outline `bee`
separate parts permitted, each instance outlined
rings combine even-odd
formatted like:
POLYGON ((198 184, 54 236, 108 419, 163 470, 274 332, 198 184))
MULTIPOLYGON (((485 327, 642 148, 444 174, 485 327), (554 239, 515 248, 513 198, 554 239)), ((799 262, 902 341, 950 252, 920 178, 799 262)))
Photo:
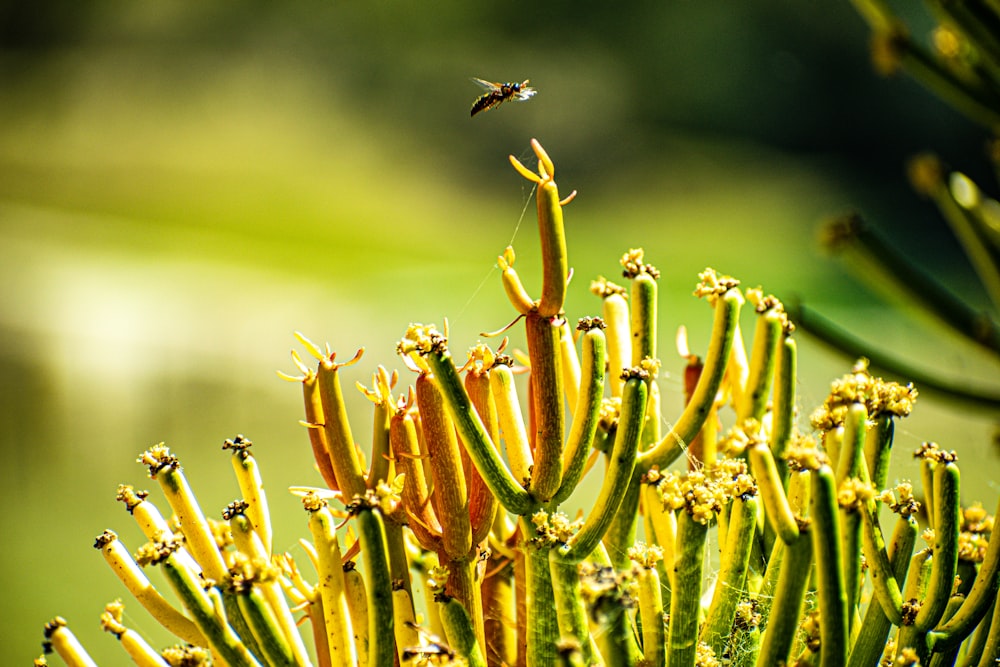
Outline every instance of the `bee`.
POLYGON ((473 77, 471 80, 486 90, 487 92, 474 101, 471 110, 471 116, 475 116, 478 112, 489 110, 508 100, 523 101, 530 99, 537 91, 533 88, 527 86, 530 80, 525 80, 521 83, 495 83, 473 77))

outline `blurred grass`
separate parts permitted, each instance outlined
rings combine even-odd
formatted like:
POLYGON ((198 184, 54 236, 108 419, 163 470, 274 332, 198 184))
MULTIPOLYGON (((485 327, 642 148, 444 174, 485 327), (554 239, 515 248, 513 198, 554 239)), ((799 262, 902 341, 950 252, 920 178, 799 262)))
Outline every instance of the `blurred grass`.
MULTIPOLYGON (((179 454, 207 512, 214 513, 238 493, 220 445, 240 431, 255 440, 277 520, 276 545, 297 552, 305 521, 285 487, 319 482, 308 456, 297 387, 277 380, 274 369, 293 370, 287 354, 295 329, 349 356, 362 345, 369 353, 347 376, 367 382, 376 363, 396 367, 392 346, 409 321, 449 321, 456 351, 512 318, 492 262, 512 238, 527 285, 537 284, 538 262, 530 188, 506 163, 507 152, 526 158, 528 138, 538 136, 555 160, 562 191, 581 190, 566 212, 574 278, 567 310, 572 318, 598 311, 586 285, 596 274, 615 276, 621 252, 641 244, 661 271, 661 355, 671 368, 670 340, 677 325, 687 324, 695 352, 708 329, 710 314, 689 292, 706 264, 780 295, 803 293, 878 332, 886 323, 884 305, 858 298, 858 286, 816 253, 812 238, 814 221, 852 205, 858 192, 839 158, 785 153, 745 137, 656 132, 630 116, 636 101, 621 61, 599 49, 572 58, 569 51, 497 53, 484 38, 489 29, 434 47, 426 17, 415 16, 412 57, 400 60, 398 85, 385 61, 406 48, 375 31, 380 14, 350 10, 336 36, 365 23, 371 57, 347 56, 351 43, 335 44, 326 58, 344 57, 339 66, 307 60, 319 50, 278 48, 328 24, 287 16, 272 30, 293 32, 282 41, 254 42, 267 16, 234 27, 221 8, 196 11, 182 2, 160 11, 135 9, 113 16, 112 26, 93 24, 91 39, 52 50, 36 62, 6 51, 0 123, 0 496, 6 548, 0 551, 0 585, 12 601, 0 610, 4 650, 21 661, 38 652, 42 623, 61 613, 105 665, 120 662, 115 643, 95 630, 102 604, 123 592, 90 544, 103 528, 116 527, 134 550, 139 535, 112 497, 118 482, 152 485, 133 460, 140 450, 162 439, 179 454), (468 121, 468 106, 476 92, 463 77, 489 74, 499 65, 546 83, 536 100, 468 121)), ((961 449, 984 442, 989 422, 925 404, 899 430, 902 449, 931 438, 961 449)), ((846 365, 802 340, 802 416, 822 400, 827 385, 846 365)), ((355 433, 364 442, 370 418, 364 397, 347 392, 356 412, 355 433)), ((995 466, 967 467, 965 480, 988 487, 995 466)), ((681 386, 670 376, 663 384, 666 405, 678 408, 681 386)), ((137 605, 129 606, 131 623, 161 638, 137 605)), ((472 20, 456 8, 452 28, 472 20)), ((405 24, 407 16, 381 16, 405 24)))

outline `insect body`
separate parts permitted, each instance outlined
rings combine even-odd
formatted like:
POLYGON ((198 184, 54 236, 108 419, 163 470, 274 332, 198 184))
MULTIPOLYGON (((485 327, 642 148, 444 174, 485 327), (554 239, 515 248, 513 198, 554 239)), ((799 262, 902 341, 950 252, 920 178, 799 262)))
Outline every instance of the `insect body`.
POLYGON ((476 77, 471 80, 484 88, 487 92, 474 101, 471 111, 471 116, 475 116, 478 112, 489 110, 508 100, 523 101, 530 99, 537 91, 533 88, 527 86, 530 80, 526 80, 521 83, 493 83, 476 77))

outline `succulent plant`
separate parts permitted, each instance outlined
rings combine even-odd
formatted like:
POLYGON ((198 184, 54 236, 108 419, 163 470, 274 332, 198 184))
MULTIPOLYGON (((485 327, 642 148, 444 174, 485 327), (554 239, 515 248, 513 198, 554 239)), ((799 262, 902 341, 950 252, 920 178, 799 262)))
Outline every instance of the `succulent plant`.
MULTIPOLYGON (((267 498, 248 438, 225 441, 243 495, 216 519, 206 518, 176 456, 160 444, 140 455, 171 509, 165 519, 147 493, 121 486, 119 496, 149 542, 132 555, 113 532, 102 533, 95 545, 135 599, 180 642, 161 654, 123 624, 121 602, 109 604, 103 623, 137 664, 262 666, 440 664, 499 665, 757 665, 994 664, 1000 657, 1000 541, 992 539, 993 521, 979 506, 961 506, 957 455, 929 443, 919 450, 928 547, 916 551, 918 503, 911 483, 886 488, 895 421, 913 410, 917 389, 874 377, 862 360, 837 382, 804 433, 797 422, 795 327, 778 299, 707 268, 694 291, 714 312, 704 361, 684 349, 689 396, 680 415, 664 415, 656 331, 657 271, 636 248, 620 259, 628 288, 600 279, 593 284, 603 316, 581 318, 574 335, 563 307, 570 272, 562 211, 552 160, 536 140, 537 173, 511 158, 516 170, 535 184, 543 264, 541 294, 535 299, 517 275, 512 247, 498 259, 504 289, 525 332, 528 349, 508 356, 505 339, 493 348, 479 342, 457 362, 445 329, 412 323, 395 350, 413 385, 394 395, 400 376, 378 365, 371 387, 358 387, 373 403, 372 447, 360 447, 353 436, 335 353, 297 336, 318 364, 312 369, 293 351, 303 392, 306 430, 324 488, 295 487, 308 517, 309 537, 301 541, 310 565, 273 551, 267 498), (561 510, 586 477, 600 484, 589 510, 573 519, 561 510), (739 320, 745 302, 753 305, 754 337, 748 351, 739 320), (173 590, 172 603, 142 573, 157 565, 173 590), (713 579, 708 572, 710 534, 722 552, 713 579), (883 529, 884 513, 896 513, 890 534, 883 529)), ((46 646, 71 665, 93 664, 62 618, 46 625, 46 646)))

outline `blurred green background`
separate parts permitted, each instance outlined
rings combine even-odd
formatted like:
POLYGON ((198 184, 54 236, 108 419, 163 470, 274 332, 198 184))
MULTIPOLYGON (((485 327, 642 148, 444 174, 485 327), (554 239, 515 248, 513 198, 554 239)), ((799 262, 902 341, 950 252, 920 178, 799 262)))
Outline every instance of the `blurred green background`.
MULTIPOLYGON (((571 318, 599 312, 586 284, 598 274, 616 275, 621 252, 640 245, 661 272, 661 352, 667 373, 662 383, 668 415, 680 407, 679 361, 671 356, 673 330, 687 324, 693 350, 702 353, 711 313, 690 295, 698 271, 709 265, 786 299, 795 294, 842 323, 952 375, 997 379, 997 368, 975 362, 967 349, 879 298, 815 247, 815 225, 824 217, 855 208, 953 288, 984 304, 954 242, 931 208, 910 193, 902 175, 905 157, 926 148, 991 186, 979 131, 908 79, 879 80, 867 64, 867 29, 845 1, 720 3, 414 2, 20 2, 0 1, 0 462, 3 548, 0 552, 0 638, 6 654, 21 664, 38 654, 43 622, 60 613, 104 665, 124 662, 113 640, 96 629, 98 613, 124 591, 91 547, 95 534, 114 527, 133 551, 141 538, 114 496, 118 482, 154 487, 134 460, 141 449, 164 440, 180 457, 206 511, 214 515, 238 494, 221 442, 242 432, 255 441, 276 518, 276 547, 298 553, 306 521, 287 486, 318 483, 301 425, 300 389, 277 378, 274 370, 295 371, 287 355, 296 329, 349 357, 362 345, 368 352, 346 379, 368 381, 377 363, 399 368, 392 347, 410 321, 448 321, 457 351, 512 319, 493 261, 512 238, 526 283, 537 285, 537 253, 529 185, 509 167, 507 154, 530 158, 529 139, 537 136, 554 159, 562 192, 580 191, 565 212, 574 277, 568 309, 571 318), (530 80, 540 93, 527 104, 508 105, 469 120, 469 106, 478 93, 469 79, 530 80)), ((898 429, 897 475, 913 474, 905 452, 930 439, 964 454, 966 497, 996 497, 997 453, 990 447, 991 418, 926 398, 898 429)), ((848 365, 803 336, 801 340, 801 423, 848 365)), ((134 602, 126 620, 159 643, 167 640, 134 602)), ((363 443, 371 419, 364 397, 349 392, 356 409, 355 434, 363 443)))

